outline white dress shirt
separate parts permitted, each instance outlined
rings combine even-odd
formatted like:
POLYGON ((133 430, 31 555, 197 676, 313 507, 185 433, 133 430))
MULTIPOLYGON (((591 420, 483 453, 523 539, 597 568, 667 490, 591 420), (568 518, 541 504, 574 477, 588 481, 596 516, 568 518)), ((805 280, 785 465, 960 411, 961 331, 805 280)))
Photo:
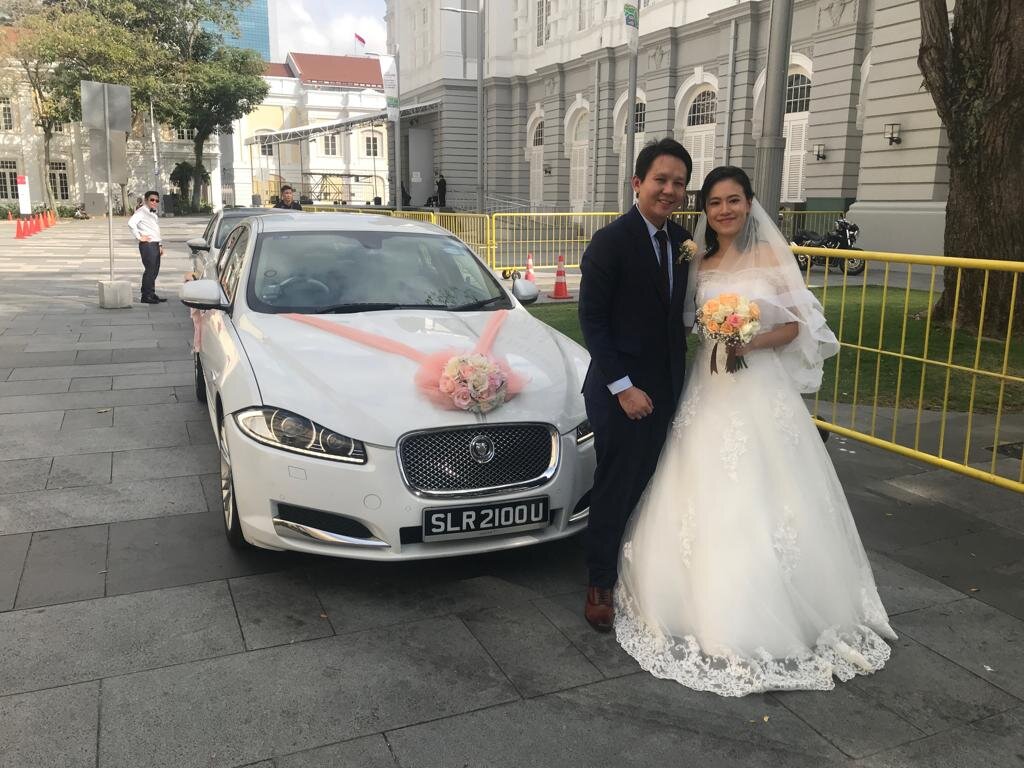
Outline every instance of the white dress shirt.
MULTIPOLYGON (((653 246, 656 257, 659 267, 662 267, 661 262, 661 254, 660 245, 655 235, 660 231, 664 231, 668 237, 667 223, 660 229, 642 215, 637 205, 637 209, 646 224, 653 246)), ((607 385, 609 390, 612 395, 616 395, 633 386, 628 375, 607 385)), ((669 295, 671 296, 674 278, 673 269, 668 269, 669 281, 669 295)), ((671 238, 668 236, 669 257, 671 257, 671 238)))
POLYGON ((148 204, 144 204, 138 208, 128 221, 128 226, 138 241, 143 242, 142 237, 149 236, 149 242, 160 243, 161 239, 158 217, 156 213, 149 209, 148 204))

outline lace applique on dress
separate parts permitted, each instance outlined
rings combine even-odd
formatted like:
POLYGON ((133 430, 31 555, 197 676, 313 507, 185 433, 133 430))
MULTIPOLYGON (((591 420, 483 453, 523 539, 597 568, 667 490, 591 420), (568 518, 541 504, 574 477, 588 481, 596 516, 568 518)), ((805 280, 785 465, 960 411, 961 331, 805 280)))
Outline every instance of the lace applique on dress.
POLYGON ((789 404, 785 392, 781 390, 777 390, 773 399, 772 410, 775 421, 788 443, 795 446, 799 444, 799 433, 794 424, 794 413, 793 409, 789 404))
POLYGON ((788 578, 795 568, 799 559, 800 553, 795 515, 789 506, 784 506, 784 514, 773 535, 773 548, 778 556, 783 575, 788 578))
POLYGON ((681 559, 684 566, 689 568, 691 563, 695 518, 695 508, 692 501, 688 501, 686 507, 681 523, 679 534, 679 547, 681 559))
POLYGON ((739 480, 737 469, 739 458, 746 452, 747 438, 744 422, 738 413, 731 413, 729 421, 729 425, 722 436, 722 442, 720 452, 722 464, 731 480, 739 480))
POLYGON ((661 629, 649 626, 639 617, 634 600, 623 597, 621 585, 615 591, 616 614, 614 623, 617 641, 639 664, 641 668, 659 678, 673 680, 695 690, 711 692, 724 696, 736 697, 772 690, 832 690, 836 679, 846 681, 858 674, 870 674, 882 668, 890 656, 891 649, 876 632, 864 625, 845 628, 831 627, 820 634, 813 648, 790 656, 776 658, 761 647, 745 657, 728 648, 717 648, 712 654, 702 648, 696 638, 690 635, 680 638, 667 637, 661 629))
POLYGON ((673 432, 674 434, 681 428, 689 427, 697 413, 697 407, 700 397, 702 387, 698 384, 690 388, 687 392, 678 410, 673 423, 673 432))

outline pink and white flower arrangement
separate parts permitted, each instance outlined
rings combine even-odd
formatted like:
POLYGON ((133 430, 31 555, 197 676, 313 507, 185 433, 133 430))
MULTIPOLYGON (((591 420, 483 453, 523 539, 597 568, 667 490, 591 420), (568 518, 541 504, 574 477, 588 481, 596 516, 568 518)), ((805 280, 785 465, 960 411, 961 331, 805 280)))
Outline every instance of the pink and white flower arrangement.
POLYGON ((477 413, 488 413, 504 403, 508 396, 508 376, 503 366, 489 355, 473 353, 451 357, 445 365, 438 383, 438 390, 449 397, 456 408, 477 413))

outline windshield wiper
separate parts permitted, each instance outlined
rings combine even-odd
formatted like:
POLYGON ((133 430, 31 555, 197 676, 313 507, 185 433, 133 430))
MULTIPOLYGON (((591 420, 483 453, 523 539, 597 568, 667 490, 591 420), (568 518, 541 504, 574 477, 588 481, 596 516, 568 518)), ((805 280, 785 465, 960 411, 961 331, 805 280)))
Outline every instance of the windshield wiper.
POLYGON ((431 304, 409 304, 378 302, 364 302, 362 303, 346 303, 331 305, 314 310, 311 314, 339 314, 356 313, 366 311, 378 311, 400 309, 438 309, 443 307, 431 304))
POLYGON ((505 301, 505 296, 499 295, 486 299, 450 308, 453 311, 469 311, 479 309, 500 301, 505 301))

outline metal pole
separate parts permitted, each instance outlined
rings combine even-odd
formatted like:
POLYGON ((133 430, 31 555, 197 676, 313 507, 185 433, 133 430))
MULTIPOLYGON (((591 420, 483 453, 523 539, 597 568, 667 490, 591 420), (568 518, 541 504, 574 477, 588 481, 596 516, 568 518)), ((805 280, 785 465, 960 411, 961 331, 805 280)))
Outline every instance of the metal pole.
POLYGON ((160 184, 159 157, 158 142, 158 133, 156 127, 154 112, 154 107, 152 97, 150 97, 151 138, 153 146, 154 184, 153 189, 160 193, 160 205, 162 211, 163 200, 163 196, 160 184))
POLYGON ((734 95, 736 56, 736 50, 738 30, 737 19, 731 20, 730 37, 728 83, 726 101, 726 121, 724 137, 724 148, 723 165, 730 165, 734 95))
POLYGON ((756 150, 754 185, 755 191, 766 211, 774 218, 779 208, 781 193, 781 184, 785 150, 785 142, 783 135, 784 109, 792 26, 793 0, 773 0, 771 10, 770 31, 766 83, 765 90, 762 137, 757 141, 756 150))
MULTIPOLYGON (((376 147, 374 147, 375 151, 372 157, 373 187, 373 198, 376 199, 377 195, 377 180, 376 157, 377 156, 376 147)), ((375 128, 376 128, 375 122, 371 121, 371 136, 373 136, 375 142, 376 140, 375 128)))
POLYGON ((477 213, 484 213, 485 186, 485 138, 486 120, 483 90, 485 34, 484 0, 480 0, 477 15, 478 38, 477 43, 477 100, 478 104, 477 151, 477 213))
POLYGON ((623 184, 623 199, 626 203, 623 207, 627 209, 632 205, 633 197, 631 181, 634 171, 635 149, 635 116, 637 81, 639 22, 639 2, 636 8, 637 24, 635 31, 631 30, 627 24, 627 35, 629 39, 629 48, 630 52, 628 77, 626 131, 624 154, 624 162, 625 170, 623 184))
POLYGON ((402 211, 403 203, 401 191, 403 182, 402 165, 401 118, 400 83, 400 64, 399 21, 398 4, 396 0, 395 25, 395 34, 396 38, 394 51, 396 86, 396 99, 398 103, 397 109, 398 113, 397 118, 394 122, 395 152, 395 181, 396 189, 392 190, 395 200, 397 210, 402 211))
POLYGON ((109 257, 109 280, 114 281, 114 260, 112 226, 112 211, 111 148, 107 85, 103 84, 104 131, 106 147, 106 172, 107 194, 108 247, 109 257))

